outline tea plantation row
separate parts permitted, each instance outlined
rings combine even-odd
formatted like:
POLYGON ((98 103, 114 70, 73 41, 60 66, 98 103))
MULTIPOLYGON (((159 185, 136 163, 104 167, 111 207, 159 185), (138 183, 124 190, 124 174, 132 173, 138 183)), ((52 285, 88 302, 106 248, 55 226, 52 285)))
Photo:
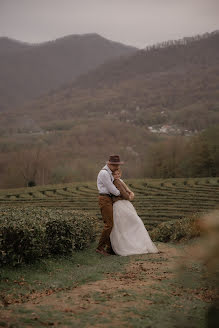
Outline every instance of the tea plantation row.
MULTIPOLYGON (((142 219, 148 230, 162 222, 172 220, 179 219, 190 215, 194 213, 203 213, 208 212, 219 207, 219 178, 196 178, 192 179, 148 179, 130 180, 126 181, 135 194, 135 199, 133 203, 139 215, 142 219)), ((27 188, 0 190, 0 206, 6 207, 26 205, 34 205, 42 207, 61 209, 61 208, 87 211, 91 214, 100 218, 100 211, 98 207, 98 194, 95 182, 91 183, 76 183, 42 186, 27 188)))

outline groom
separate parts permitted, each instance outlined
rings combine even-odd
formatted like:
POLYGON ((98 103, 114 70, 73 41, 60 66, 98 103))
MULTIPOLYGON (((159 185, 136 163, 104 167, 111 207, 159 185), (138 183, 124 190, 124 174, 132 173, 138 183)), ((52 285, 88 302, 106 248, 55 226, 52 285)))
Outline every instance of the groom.
POLYGON ((99 193, 99 205, 104 223, 104 227, 97 247, 96 252, 97 252, 103 255, 109 255, 114 254, 111 244, 110 239, 110 235, 113 225, 113 205, 112 196, 120 196, 120 192, 113 183, 114 179, 112 173, 120 167, 120 165, 125 163, 120 161, 120 157, 117 155, 111 155, 108 161, 104 167, 100 171, 97 178, 97 185, 99 193), (105 249, 106 246, 106 251, 105 249))

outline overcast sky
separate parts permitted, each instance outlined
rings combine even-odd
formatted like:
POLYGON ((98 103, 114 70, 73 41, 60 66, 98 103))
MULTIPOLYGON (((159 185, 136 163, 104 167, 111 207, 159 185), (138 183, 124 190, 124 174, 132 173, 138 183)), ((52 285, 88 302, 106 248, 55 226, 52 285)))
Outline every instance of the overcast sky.
POLYGON ((142 48, 147 45, 167 40, 175 39, 213 31, 219 29, 219 0, 0 0, 0 36, 6 36, 20 40, 30 42, 40 42, 54 39, 71 34, 97 33, 109 39, 142 48))

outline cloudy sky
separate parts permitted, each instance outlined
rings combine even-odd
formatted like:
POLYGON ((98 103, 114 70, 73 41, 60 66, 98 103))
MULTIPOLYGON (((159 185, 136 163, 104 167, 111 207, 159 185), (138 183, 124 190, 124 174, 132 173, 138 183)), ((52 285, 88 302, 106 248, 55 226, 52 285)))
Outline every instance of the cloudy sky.
POLYGON ((109 39, 142 48, 147 45, 167 40, 175 39, 213 31, 219 29, 219 0, 0 0, 0 36, 7 36, 19 40, 30 42, 40 42, 54 39, 71 34, 97 33, 109 39))

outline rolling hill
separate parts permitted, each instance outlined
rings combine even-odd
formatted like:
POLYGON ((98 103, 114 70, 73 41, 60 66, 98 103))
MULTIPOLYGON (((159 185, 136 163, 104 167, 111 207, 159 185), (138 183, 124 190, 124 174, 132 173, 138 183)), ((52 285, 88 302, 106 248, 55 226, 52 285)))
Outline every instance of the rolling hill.
POLYGON ((35 159, 39 160, 37 184, 90 180, 95 178, 99 168, 110 153, 117 153, 128 163, 124 173, 126 178, 155 177, 201 177, 218 175, 218 138, 217 134, 219 121, 219 35, 218 31, 202 36, 159 44, 128 56, 111 61, 79 77, 75 81, 49 93, 23 106, 12 108, 0 113, 1 124, 0 129, 0 188, 24 186, 25 182, 23 169, 30 179, 31 176, 30 168, 35 159), (154 128, 161 126, 175 126, 179 131, 180 136, 161 135, 149 132, 150 125, 154 128), (185 134, 186 130, 191 130, 192 139, 185 134), (197 135, 202 129, 207 130, 197 135), (40 158, 37 154, 40 148, 40 158))
POLYGON ((164 124, 177 125, 184 129, 197 130, 199 131, 219 122, 219 31, 212 33, 176 41, 171 41, 146 48, 137 52, 130 56, 117 59, 102 65, 90 72, 81 76, 72 83, 50 93, 25 107, 17 108, 16 111, 10 111, 4 118, 6 127, 10 122, 16 126, 17 118, 25 114, 30 117, 42 127, 48 126, 48 122, 74 120, 92 118, 96 120, 108 118, 141 126, 160 125, 164 124))
POLYGON ((119 43, 108 40, 96 34, 86 34, 84 35, 71 35, 52 41, 39 44, 30 44, 9 39, 4 37, 0 38, 0 71, 1 75, 0 86, 0 112, 9 108, 18 106, 27 101, 46 93, 52 89, 56 89, 63 85, 71 82, 80 75, 86 73, 107 61, 117 57, 129 55, 136 51, 136 48, 127 46, 119 43))

